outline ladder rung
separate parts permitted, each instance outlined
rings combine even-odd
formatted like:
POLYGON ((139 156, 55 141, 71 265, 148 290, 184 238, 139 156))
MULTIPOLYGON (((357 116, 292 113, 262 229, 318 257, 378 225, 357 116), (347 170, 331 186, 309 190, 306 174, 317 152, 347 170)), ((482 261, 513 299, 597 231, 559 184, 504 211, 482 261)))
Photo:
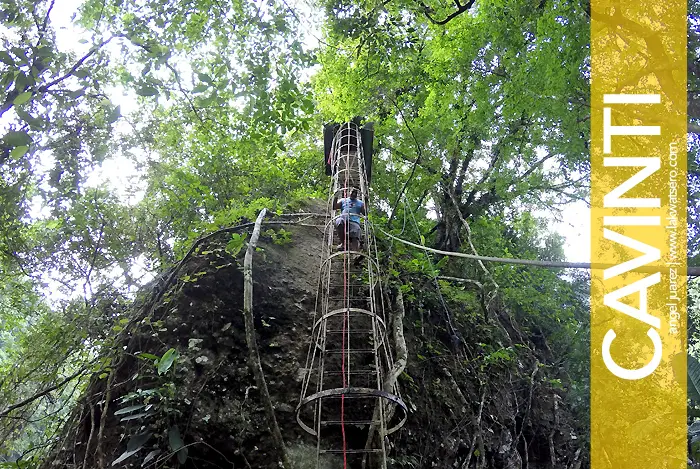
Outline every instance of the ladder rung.
POLYGON ((340 449, 329 449, 325 450, 320 450, 320 453, 329 454, 342 454, 344 453, 351 454, 378 453, 380 453, 383 451, 380 449, 344 449, 346 450, 340 449))
POLYGON ((326 355, 327 354, 331 354, 350 353, 373 353, 376 351, 373 349, 351 349, 349 350, 325 350, 326 355))
POLYGON ((343 375, 341 374, 352 375, 372 375, 372 377, 376 377, 376 370, 368 370, 370 369, 363 371, 334 371, 324 370, 324 373, 328 374, 343 375))
POLYGON ((323 420, 319 423, 326 426, 331 425, 339 425, 343 424, 350 425, 363 425, 380 424, 380 420, 345 420, 342 422, 339 420, 323 420))
POLYGON ((328 286, 331 287, 345 287, 349 288, 358 287, 369 287, 369 283, 346 284, 340 283, 329 283, 328 286))
POLYGON ((330 297, 330 296, 326 299, 335 301, 342 300, 368 300, 372 297, 368 296, 361 296, 341 297, 330 297))
POLYGON ((339 333, 360 334, 370 334, 374 332, 373 330, 352 330, 352 329, 348 331, 338 330, 325 330, 326 334, 333 333, 339 333))
POLYGON ((364 400, 373 399, 382 399, 378 397, 370 395, 360 394, 361 395, 351 393, 348 393, 344 394, 332 395, 323 397, 324 400, 333 399, 339 399, 344 395, 346 400, 347 399, 366 399, 364 400))

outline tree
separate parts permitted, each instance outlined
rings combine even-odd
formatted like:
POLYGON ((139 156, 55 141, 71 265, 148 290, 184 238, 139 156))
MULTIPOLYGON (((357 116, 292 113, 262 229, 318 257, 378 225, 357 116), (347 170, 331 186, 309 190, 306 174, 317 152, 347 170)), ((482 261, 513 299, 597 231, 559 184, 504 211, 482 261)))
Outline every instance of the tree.
MULTIPOLYGON (((455 210, 469 220, 495 215, 508 206, 522 211, 534 206, 551 207, 585 197, 588 131, 587 64, 587 16, 580 5, 542 2, 534 9, 529 2, 478 3, 442 24, 433 20, 438 16, 450 18, 450 14, 417 2, 387 2, 382 8, 367 10, 360 6, 330 3, 326 7, 340 19, 332 20, 333 44, 320 59, 324 67, 316 82, 322 110, 340 120, 352 115, 367 115, 376 122, 384 159, 393 159, 397 179, 404 181, 411 202, 431 200, 438 214, 435 245, 449 249, 459 249, 461 224, 455 210), (451 200, 455 195, 458 207, 451 200)), ((403 190, 383 187, 380 197, 396 208, 403 190)))

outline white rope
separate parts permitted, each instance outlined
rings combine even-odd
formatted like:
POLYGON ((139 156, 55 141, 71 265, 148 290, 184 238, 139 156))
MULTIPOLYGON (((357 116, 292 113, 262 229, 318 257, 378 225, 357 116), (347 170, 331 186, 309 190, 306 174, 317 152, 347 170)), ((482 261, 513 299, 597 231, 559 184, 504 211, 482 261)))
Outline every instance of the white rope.
MULTIPOLYGON (((439 250, 419 245, 397 237, 379 228, 380 231, 387 236, 399 242, 419 249, 438 254, 475 260, 494 262, 509 264, 539 267, 557 269, 563 268, 570 269, 603 270, 615 266, 615 264, 600 264, 546 261, 523 259, 491 257, 439 250)), ((662 266, 644 266, 631 270, 637 272, 647 272, 651 273, 662 272, 668 272, 670 268, 662 266)), ((688 267, 686 276, 691 277, 700 276, 700 267, 688 267)))

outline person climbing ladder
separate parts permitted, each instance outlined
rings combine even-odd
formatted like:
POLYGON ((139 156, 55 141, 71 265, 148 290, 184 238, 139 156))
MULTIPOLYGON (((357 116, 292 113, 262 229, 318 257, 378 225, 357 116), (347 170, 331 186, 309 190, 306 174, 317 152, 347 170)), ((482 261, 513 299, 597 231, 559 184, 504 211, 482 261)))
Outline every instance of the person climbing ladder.
POLYGON ((342 211, 340 215, 335 221, 337 236, 343 241, 337 247, 341 250, 348 250, 359 251, 359 242, 361 234, 359 215, 366 215, 366 207, 364 203, 357 198, 358 193, 357 189, 352 189, 349 198, 344 198, 338 199, 335 197, 333 201, 333 209, 342 211))
POLYGON ((388 469, 386 436, 400 429, 408 417, 407 407, 400 397, 398 385, 393 377, 394 369, 386 317, 377 245, 368 218, 368 169, 371 163, 372 131, 360 127, 358 123, 350 122, 324 128, 325 144, 324 163, 331 178, 327 202, 328 219, 324 226, 320 268, 314 320, 300 399, 296 411, 297 421, 304 430, 316 438, 316 457, 314 468, 329 467, 347 469, 388 469), (339 244, 340 253, 331 251, 339 244))

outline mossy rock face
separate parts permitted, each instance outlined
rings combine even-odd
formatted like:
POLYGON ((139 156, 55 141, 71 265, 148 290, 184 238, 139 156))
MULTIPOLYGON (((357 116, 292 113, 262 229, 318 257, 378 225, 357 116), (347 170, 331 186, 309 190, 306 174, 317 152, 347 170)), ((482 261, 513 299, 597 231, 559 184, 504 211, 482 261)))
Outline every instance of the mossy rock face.
MULTIPOLYGON (((177 276, 155 307, 134 307, 134 321, 116 352, 118 363, 107 396, 107 379, 94 377, 66 425, 62 441, 41 469, 74 468, 74 461, 86 461, 85 469, 100 467, 100 453, 106 468, 125 454, 138 435, 149 435, 142 447, 113 467, 141 467, 148 455, 160 451, 149 462, 159 461, 159 467, 216 468, 227 467, 278 468, 280 459, 269 432, 268 424, 252 372, 248 366, 243 315, 242 251, 233 259, 225 249, 231 235, 223 234, 209 240, 184 262, 177 276), (152 360, 142 358, 144 353, 160 357, 172 348, 178 356, 166 373, 159 374, 152 360), (130 405, 151 404, 145 416, 124 421, 125 414, 114 415, 130 405), (125 397, 150 391, 158 395, 124 402, 125 397), (100 402, 109 397, 109 409, 105 418, 99 414, 100 402), (105 426, 98 452, 97 431, 101 425, 105 426), (174 428, 186 450, 178 447, 174 428), (95 422, 90 422, 91 408, 95 409, 95 422)), ((404 329, 409 353, 408 366, 399 380, 401 392, 411 411, 403 429, 386 439, 391 468, 442 468, 467 467, 522 468, 527 453, 529 468, 546 467, 585 467, 576 426, 558 391, 547 385, 544 366, 530 380, 535 364, 541 361, 531 343, 494 356, 510 358, 484 361, 483 342, 497 351, 507 335, 473 311, 464 312, 471 322, 458 331, 463 341, 457 344, 447 332, 435 294, 416 288, 416 301, 407 303, 404 329)), ((294 409, 298 403, 313 318, 319 271, 322 236, 317 227, 288 225, 289 242, 277 243, 263 232, 254 259, 254 316, 262 367, 294 469, 316 468, 315 441, 296 424, 294 409)), ((342 468, 342 459, 335 456, 322 459, 320 469, 342 468)), ((323 202, 308 202, 302 211, 324 212, 323 202)))

